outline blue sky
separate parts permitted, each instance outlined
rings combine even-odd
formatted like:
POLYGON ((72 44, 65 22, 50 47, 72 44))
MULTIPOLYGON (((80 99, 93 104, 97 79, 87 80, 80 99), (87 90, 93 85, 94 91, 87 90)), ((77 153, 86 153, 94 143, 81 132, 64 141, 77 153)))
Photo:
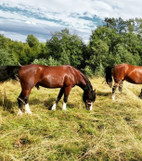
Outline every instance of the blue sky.
POLYGON ((65 28, 68 28, 72 34, 76 34, 82 38, 84 42, 88 42, 91 31, 95 29, 99 25, 101 25, 105 17, 110 17, 118 18, 120 17, 124 19, 135 18, 141 18, 142 12, 141 5, 142 7, 142 1, 138 0, 0 0, 0 33, 7 37, 11 38, 11 39, 25 42, 28 34, 32 34, 36 36, 40 40, 38 41, 44 42, 51 37, 51 33, 58 31, 60 31, 65 28))

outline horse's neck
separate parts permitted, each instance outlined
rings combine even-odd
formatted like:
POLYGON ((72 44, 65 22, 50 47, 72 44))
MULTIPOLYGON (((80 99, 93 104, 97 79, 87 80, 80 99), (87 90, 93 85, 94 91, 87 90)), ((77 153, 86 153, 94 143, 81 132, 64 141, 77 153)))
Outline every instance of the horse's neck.
POLYGON ((80 80, 78 86, 84 90, 87 89, 85 87, 87 86, 89 82, 87 78, 81 73, 80 74, 80 80))

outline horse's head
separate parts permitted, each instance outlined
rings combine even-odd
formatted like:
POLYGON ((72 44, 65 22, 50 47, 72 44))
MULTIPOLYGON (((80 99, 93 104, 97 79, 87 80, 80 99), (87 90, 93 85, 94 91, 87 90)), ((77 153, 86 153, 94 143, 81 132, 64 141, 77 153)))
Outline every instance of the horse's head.
POLYGON ((93 104, 94 100, 95 102, 96 96, 96 92, 95 91, 97 90, 90 89, 92 90, 88 90, 84 91, 83 98, 83 100, 85 104, 87 110, 92 110, 93 104))

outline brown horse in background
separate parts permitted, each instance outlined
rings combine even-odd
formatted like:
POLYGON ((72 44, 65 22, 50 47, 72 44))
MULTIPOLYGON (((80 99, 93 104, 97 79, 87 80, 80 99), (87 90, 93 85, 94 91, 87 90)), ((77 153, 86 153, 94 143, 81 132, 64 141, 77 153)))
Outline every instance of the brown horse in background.
MULTIPOLYGON (((115 100, 115 92, 117 88, 118 87, 119 87, 119 91, 122 92, 122 87, 124 79, 125 80, 131 83, 138 84, 142 84, 142 66, 135 66, 128 64, 121 64, 111 67, 107 67, 105 71, 105 78, 107 83, 111 88, 112 86, 112 76, 113 78, 115 83, 112 89, 112 99, 115 100)), ((142 90, 141 88, 141 92, 139 96, 141 99, 142 97, 142 90)))
POLYGON ((96 96, 95 91, 94 92, 90 82, 86 76, 78 70, 73 67, 69 65, 57 66, 49 66, 30 64, 32 65, 18 66, 10 66, 0 67, 0 82, 2 82, 8 79, 9 78, 14 78, 16 74, 18 78, 19 78, 22 90, 18 98, 19 112, 20 115, 23 114, 23 106, 25 103, 25 112, 29 113, 30 115, 31 111, 29 107, 29 96, 31 92, 31 91, 34 86, 38 88, 41 86, 47 88, 61 88, 57 98, 56 103, 52 106, 52 110, 56 110, 56 107, 63 94, 64 94, 63 110, 66 110, 66 105, 71 89, 76 85, 83 89, 84 93, 83 96, 83 100, 85 103, 86 107, 88 110, 92 110, 93 103, 95 100, 96 96))

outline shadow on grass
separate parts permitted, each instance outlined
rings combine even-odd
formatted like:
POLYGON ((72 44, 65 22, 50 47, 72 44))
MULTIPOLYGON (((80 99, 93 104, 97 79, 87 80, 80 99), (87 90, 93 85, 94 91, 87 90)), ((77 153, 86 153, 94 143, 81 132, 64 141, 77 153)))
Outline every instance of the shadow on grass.
MULTIPOLYGON (((0 106, 2 106, 3 110, 6 111, 11 112, 9 113, 14 113, 14 108, 12 107, 17 106, 18 108, 18 103, 15 99, 15 101, 12 101, 8 99, 6 93, 5 95, 5 92, 3 96, 0 92, 0 106)), ((55 98, 52 98, 48 99, 46 101, 42 101, 39 99, 33 99, 29 100, 29 104, 34 106, 35 105, 44 104, 45 108, 49 110, 51 110, 53 104, 54 104, 56 100, 55 98)), ((75 108, 76 104, 70 103, 68 100, 67 104, 67 108, 71 109, 75 108)), ((58 104, 57 107, 57 108, 61 106, 62 109, 62 105, 59 105, 63 103, 62 99, 58 104)))
POLYGON ((0 106, 2 106, 3 110, 6 111, 11 112, 9 113, 14 113, 13 105, 14 103, 10 100, 9 100, 5 94, 2 96, 1 95, 0 102, 0 106))
POLYGON ((43 103, 44 102, 39 99, 30 99, 29 102, 30 105, 35 105, 43 103))
POLYGON ((52 106, 55 102, 55 98, 51 98, 45 101, 44 102, 44 106, 49 110, 51 110, 52 106))
POLYGON ((100 96, 111 96, 113 94, 110 92, 105 92, 97 91, 97 95, 100 96))
MULTIPOLYGON (((44 105, 48 110, 52 110, 51 109, 53 105, 56 101, 56 99, 55 98, 51 98, 45 101, 44 100, 44 105)), ((71 103, 70 104, 68 100, 67 104, 67 108, 72 108, 70 109, 75 108, 75 104, 71 103)), ((62 99, 61 102, 60 100, 57 106, 57 109, 60 105, 58 105, 63 103, 62 99)), ((61 106, 61 107, 62 107, 63 106, 61 106)))

